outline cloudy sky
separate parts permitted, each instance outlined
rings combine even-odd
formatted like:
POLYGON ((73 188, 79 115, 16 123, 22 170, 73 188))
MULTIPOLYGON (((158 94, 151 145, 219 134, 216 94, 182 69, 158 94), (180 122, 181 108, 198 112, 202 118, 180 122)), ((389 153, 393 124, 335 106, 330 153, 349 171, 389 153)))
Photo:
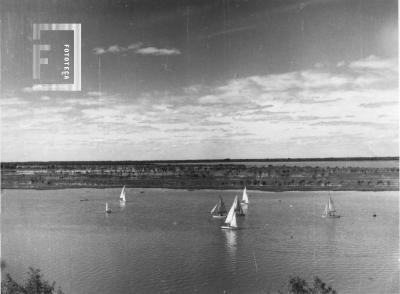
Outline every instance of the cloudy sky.
POLYGON ((321 157, 354 156, 398 156, 398 57, 397 0, 351 0, 209 1, 145 0, 129 1, 92 0, 82 1, 24 1, 5 3, 2 12, 2 44, 1 155, 3 161, 56 160, 141 160, 164 159, 321 157), (82 91, 77 93, 47 92, 32 92, 32 23, 51 23, 82 23, 82 91))

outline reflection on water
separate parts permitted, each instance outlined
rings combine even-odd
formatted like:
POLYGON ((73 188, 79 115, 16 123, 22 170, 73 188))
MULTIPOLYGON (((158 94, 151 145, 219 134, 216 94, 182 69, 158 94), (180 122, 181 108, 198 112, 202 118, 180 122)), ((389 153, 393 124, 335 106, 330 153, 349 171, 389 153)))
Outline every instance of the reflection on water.
POLYGON ((334 244, 335 243, 336 233, 336 229, 338 225, 338 222, 340 222, 340 219, 338 218, 322 218, 322 222, 323 220, 325 222, 326 230, 323 231, 326 235, 327 242, 330 244, 334 244))
POLYGON ((1 219, 2 257, 7 264, 5 270, 17 279, 22 279, 29 265, 40 268, 48 280, 56 281, 66 293, 104 294, 109 293, 224 293, 275 293, 279 290, 285 290, 290 275, 300 275, 309 280, 314 275, 318 275, 341 293, 399 293, 398 196, 396 192, 337 192, 334 199, 338 213, 344 216, 339 219, 325 219, 320 216, 326 201, 327 192, 293 192, 271 193, 248 191, 251 201, 246 215, 237 219, 240 230, 220 230, 224 220, 210 218, 209 209, 215 202, 215 195, 220 193, 227 203, 232 203, 236 191, 219 191, 207 190, 197 191, 148 189, 139 197, 130 197, 122 208, 118 199, 119 189, 67 189, 53 191, 5 190, 2 195, 1 219), (104 206, 107 201, 112 211, 111 215, 104 213, 104 206), (89 201, 79 201, 85 197, 89 201))
POLYGON ((243 211, 246 216, 248 213, 248 204, 241 204, 242 208, 243 211))
POLYGON ((231 258, 232 258, 236 257, 237 243, 237 232, 239 231, 233 230, 222 230, 222 231, 224 234, 226 241, 225 246, 231 258))

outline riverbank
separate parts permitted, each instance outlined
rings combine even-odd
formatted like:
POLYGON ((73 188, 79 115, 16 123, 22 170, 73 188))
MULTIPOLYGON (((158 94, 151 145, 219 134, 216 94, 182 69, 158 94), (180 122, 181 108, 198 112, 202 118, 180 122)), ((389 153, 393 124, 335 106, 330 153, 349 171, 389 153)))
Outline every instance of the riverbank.
POLYGON ((308 166, 306 162, 301 166, 292 165, 288 166, 283 162, 278 165, 272 165, 267 163, 263 165, 258 162, 254 164, 206 162, 178 162, 174 163, 146 162, 118 162, 44 162, 40 163, 3 163, 1 176, 2 184, 1 189, 41 189, 92 188, 107 188, 124 186, 139 188, 203 189, 218 189, 222 190, 235 189, 240 189, 246 186, 251 190, 270 191, 318 191, 322 190, 363 191, 399 191, 399 167, 393 167, 393 162, 386 167, 381 163, 375 167, 345 166, 324 166, 325 162, 321 162, 320 166, 308 166))
MULTIPOLYGON (((271 189, 261 189, 256 187, 252 187, 248 188, 246 187, 248 191, 252 191, 277 192, 275 193, 284 192, 303 192, 334 191, 341 192, 339 191, 360 192, 374 192, 395 191, 399 191, 399 189, 360 189, 358 190, 350 189, 344 190, 346 189, 305 189, 301 190, 297 189, 289 190, 291 189, 283 189, 277 190, 271 189)), ((55 187, 9 187, 1 188, 1 190, 40 190, 44 191, 53 190, 82 189, 100 189, 98 190, 113 188, 121 188, 123 184, 116 186, 109 186, 99 187, 87 186, 55 187)), ((185 188, 179 187, 156 187, 128 186, 124 185, 128 188, 150 189, 153 188, 160 189, 183 190, 191 191, 202 190, 220 190, 222 191, 233 190, 233 188, 220 188, 204 187, 192 189, 185 188)))

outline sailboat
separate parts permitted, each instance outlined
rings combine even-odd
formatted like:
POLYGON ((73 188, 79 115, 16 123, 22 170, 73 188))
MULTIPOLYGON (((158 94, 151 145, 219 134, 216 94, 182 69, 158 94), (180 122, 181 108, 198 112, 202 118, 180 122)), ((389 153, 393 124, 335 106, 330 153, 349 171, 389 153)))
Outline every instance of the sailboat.
POLYGON ((126 202, 126 192, 125 187, 124 185, 121 191, 119 199, 120 203, 120 204, 124 205, 126 202))
POLYGON ((239 216, 244 216, 245 214, 242 207, 239 202, 238 200, 238 196, 236 195, 234 200, 234 204, 233 204, 235 208, 234 209, 235 213, 239 216))
POLYGON ((221 196, 219 196, 220 200, 213 208, 211 211, 211 214, 213 218, 224 218, 227 212, 224 201, 223 200, 221 196))
POLYGON ((238 228, 236 218, 235 207, 237 200, 237 195, 229 211, 224 223, 226 224, 222 226, 221 225, 221 229, 237 230, 238 228))
POLYGON ((338 215, 336 215, 336 210, 334 206, 333 201, 329 195, 329 198, 327 204, 325 206, 324 213, 323 211, 322 217, 335 218, 340 218, 340 216, 338 215))
POLYGON ((108 207, 108 203, 106 201, 106 205, 105 212, 107 213, 111 213, 111 209, 108 207))
POLYGON ((242 204, 247 204, 249 203, 248 194, 247 196, 247 191, 246 186, 243 191, 242 199, 241 203, 242 201, 242 204))

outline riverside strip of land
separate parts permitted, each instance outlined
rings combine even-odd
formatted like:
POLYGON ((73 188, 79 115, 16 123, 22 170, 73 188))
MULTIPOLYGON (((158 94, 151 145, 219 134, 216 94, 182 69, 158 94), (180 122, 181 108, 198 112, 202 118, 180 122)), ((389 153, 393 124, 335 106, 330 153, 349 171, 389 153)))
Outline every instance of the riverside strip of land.
POLYGON ((75 162, 3 162, 1 166, 1 189, 55 189, 88 187, 93 188, 119 187, 125 185, 129 187, 152 188, 213 189, 239 189, 245 186, 249 189, 269 191, 342 190, 377 191, 392 191, 399 190, 399 176, 398 157, 389 157, 385 158, 336 158, 314 159, 298 159, 214 160, 168 161, 125 161, 113 162, 109 161, 75 162))

